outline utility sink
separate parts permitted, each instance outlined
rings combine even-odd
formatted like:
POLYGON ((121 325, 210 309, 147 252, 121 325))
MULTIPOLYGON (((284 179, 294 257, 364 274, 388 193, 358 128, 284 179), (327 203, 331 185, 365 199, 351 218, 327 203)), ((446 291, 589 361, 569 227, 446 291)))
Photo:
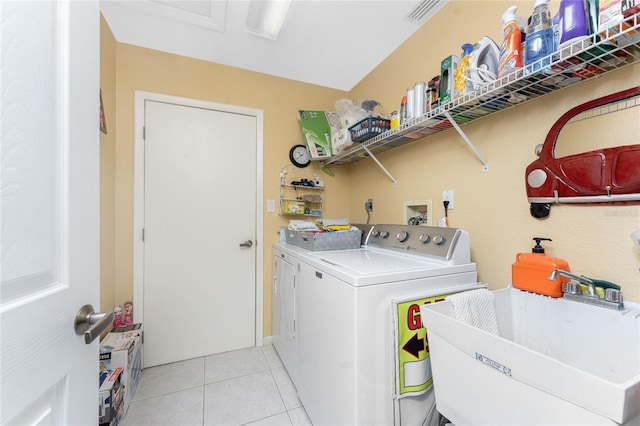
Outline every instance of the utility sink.
POLYGON ((558 298, 553 298, 508 288, 493 292, 499 336, 455 319, 452 303, 447 301, 421 306, 421 319, 427 330, 437 409, 456 425, 470 424, 513 425, 521 424, 640 425, 640 305, 625 301, 625 310, 618 311, 558 298))

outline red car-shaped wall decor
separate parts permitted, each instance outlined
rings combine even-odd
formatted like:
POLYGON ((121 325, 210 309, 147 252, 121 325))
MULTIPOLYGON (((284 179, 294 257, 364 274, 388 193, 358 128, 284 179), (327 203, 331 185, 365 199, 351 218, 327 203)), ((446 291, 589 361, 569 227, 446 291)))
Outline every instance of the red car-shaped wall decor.
POLYGON ((623 204, 640 202, 640 107, 640 86, 592 100, 573 108, 560 117, 552 127, 543 143, 535 148, 538 158, 527 167, 525 177, 527 194, 531 215, 537 218, 547 218, 552 203, 594 203, 623 204))

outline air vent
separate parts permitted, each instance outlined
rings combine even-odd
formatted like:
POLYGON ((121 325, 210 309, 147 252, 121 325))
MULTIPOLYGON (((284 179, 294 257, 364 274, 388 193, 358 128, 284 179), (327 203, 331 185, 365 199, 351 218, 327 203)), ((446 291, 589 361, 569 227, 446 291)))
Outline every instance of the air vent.
POLYGON ((437 13, 449 0, 423 0, 417 4, 415 8, 404 18, 404 20, 420 25, 424 24, 427 21, 437 13))

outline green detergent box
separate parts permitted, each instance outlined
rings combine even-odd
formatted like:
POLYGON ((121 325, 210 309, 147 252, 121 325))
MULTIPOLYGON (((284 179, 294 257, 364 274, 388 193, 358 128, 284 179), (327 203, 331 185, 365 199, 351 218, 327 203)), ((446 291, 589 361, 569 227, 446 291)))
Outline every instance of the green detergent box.
POLYGON ((312 159, 319 160, 330 158, 332 154, 331 147, 331 128, 329 116, 325 111, 319 111, 299 110, 299 120, 303 136, 309 150, 312 159))
POLYGON ((440 86, 439 90, 440 96, 440 106, 445 105, 453 100, 455 72, 459 65, 461 58, 455 55, 451 55, 443 60, 441 63, 440 78, 440 86))

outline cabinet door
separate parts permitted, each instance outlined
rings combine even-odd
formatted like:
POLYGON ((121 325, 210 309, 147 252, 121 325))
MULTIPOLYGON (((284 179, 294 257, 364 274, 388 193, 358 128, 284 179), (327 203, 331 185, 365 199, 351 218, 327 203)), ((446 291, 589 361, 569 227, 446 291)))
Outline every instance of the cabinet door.
POLYGON ((280 324, 281 300, 280 296, 281 288, 279 280, 280 278, 282 261, 279 252, 274 251, 272 266, 272 342, 277 351, 280 352, 283 338, 280 324))
POLYGON ((273 328, 278 330, 278 337, 276 340, 274 335, 274 345, 291 379, 296 387, 299 383, 298 374, 298 349, 296 335, 296 315, 297 311, 296 288, 297 275, 296 270, 297 260, 284 255, 277 259, 278 266, 278 273, 275 282, 277 285, 277 294, 274 294, 274 300, 273 304, 274 312, 274 322, 279 324, 273 328))
POLYGON ((296 335, 296 276, 295 267, 290 263, 284 260, 281 264, 280 287, 281 285, 281 302, 282 320, 281 325, 285 340, 290 341, 295 339, 296 335))

